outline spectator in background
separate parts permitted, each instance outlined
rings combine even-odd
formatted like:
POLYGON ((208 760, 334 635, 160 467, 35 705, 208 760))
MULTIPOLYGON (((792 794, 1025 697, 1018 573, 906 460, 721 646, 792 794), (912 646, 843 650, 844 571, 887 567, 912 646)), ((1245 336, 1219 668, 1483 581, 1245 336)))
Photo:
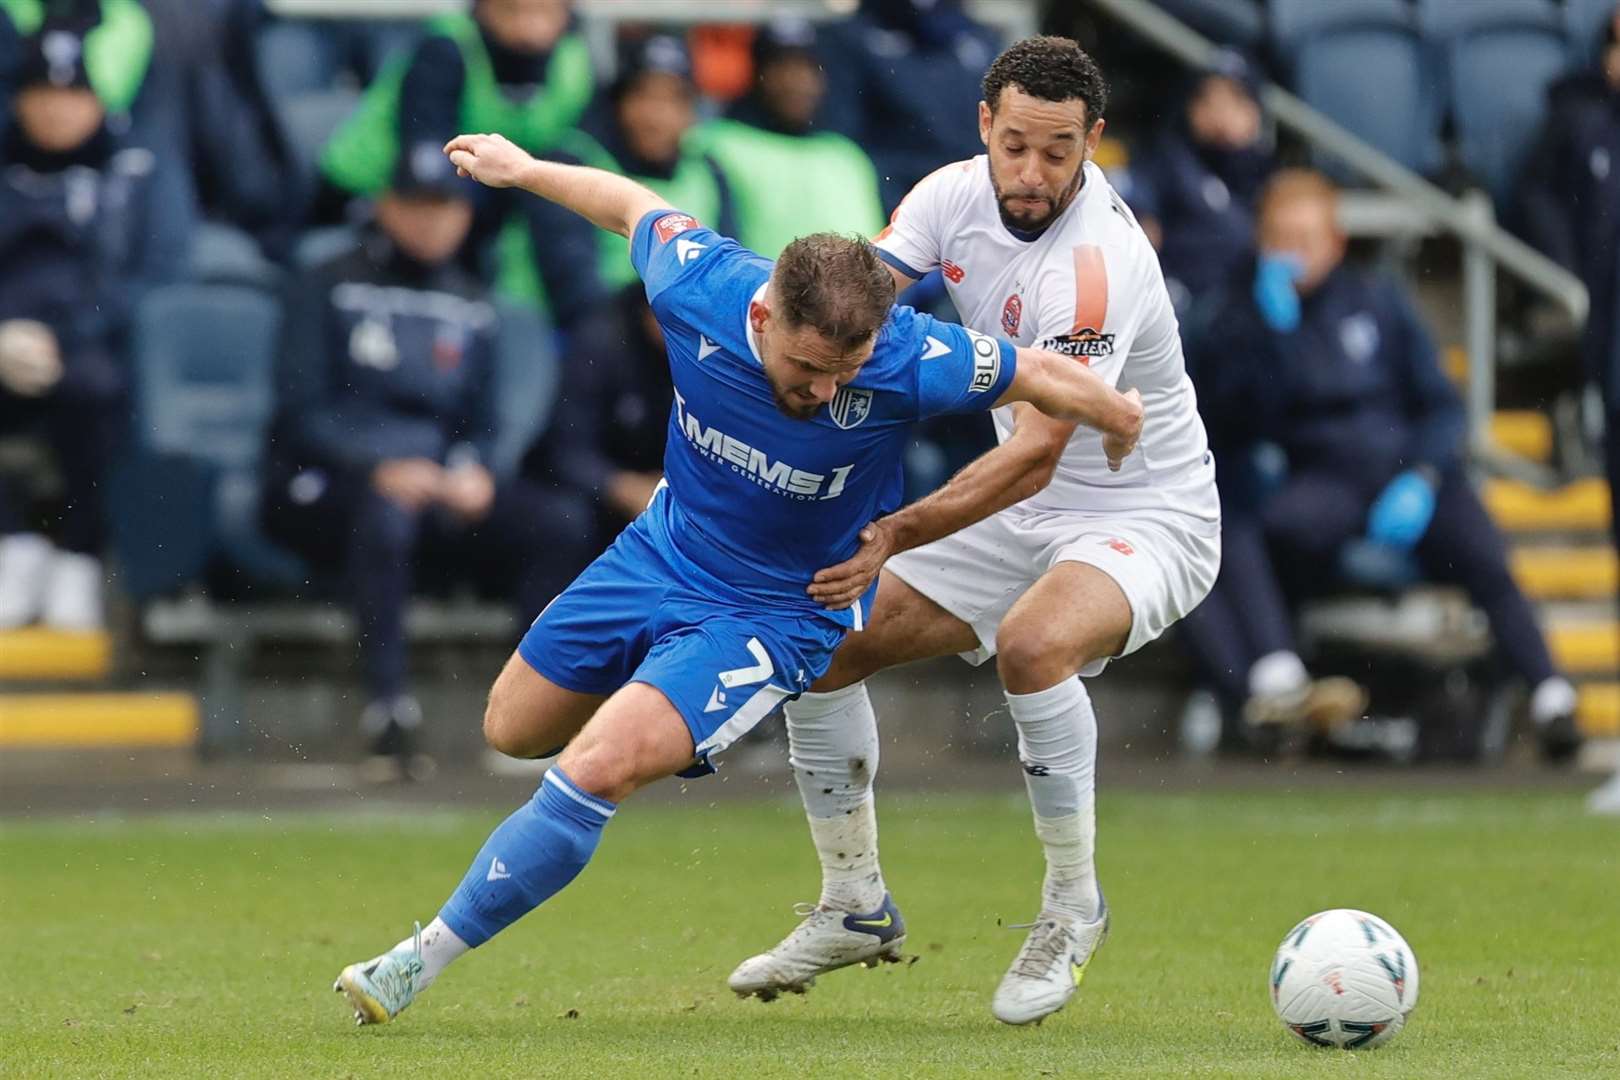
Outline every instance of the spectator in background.
MULTIPOLYGON (((617 78, 581 130, 565 137, 560 150, 573 161, 626 175, 728 236, 733 228, 730 194, 718 165, 709 156, 694 149, 686 138, 696 122, 695 97, 690 56, 681 40, 665 33, 629 42, 623 52, 617 78)), ((603 287, 615 290, 637 279, 623 237, 598 229, 600 248, 598 268, 603 287)))
MULTIPOLYGON (((365 94, 355 114, 335 134, 321 156, 324 191, 317 197, 316 216, 330 218, 334 209, 355 196, 373 196, 385 187, 403 148, 456 130, 499 133, 534 155, 550 152, 581 119, 595 89, 588 44, 572 26, 569 0, 474 0, 470 14, 445 14, 429 20, 415 51, 385 66, 365 94)), ((493 253, 495 267, 472 267, 508 297, 531 300, 548 308, 555 321, 566 326, 598 292, 594 258, 598 242, 591 225, 542 201, 502 193, 480 194, 467 257, 493 253)))
POLYGON ((826 80, 817 58, 815 28, 801 20, 780 20, 761 27, 754 42, 755 88, 722 118, 704 123, 694 133, 694 149, 709 154, 720 166, 735 203, 738 242, 772 259, 792 240, 813 231, 833 231, 874 236, 885 223, 875 169, 864 151, 847 137, 820 128, 817 118, 826 94, 826 80))
POLYGON ((1179 314, 1185 317, 1192 301, 1221 289, 1253 250, 1256 209, 1262 187, 1276 166, 1272 151, 1264 136, 1256 70, 1239 53, 1221 52, 1210 67, 1196 75, 1171 120, 1128 170, 1127 198, 1159 254, 1168 289, 1179 314))
POLYGON ((131 112, 142 93, 153 57, 153 29, 151 19, 139 0, 0 0, 0 93, 14 87, 28 51, 23 40, 38 34, 47 23, 76 33, 85 39, 86 65, 89 83, 109 113, 118 116, 131 112))
POLYGON ((290 250, 301 207, 287 196, 298 181, 297 167, 269 102, 254 51, 255 39, 266 17, 260 0, 144 0, 154 24, 156 54, 161 61, 153 76, 165 97, 163 125, 182 171, 186 194, 202 215, 242 228, 264 241, 280 255, 290 250))
POLYGON ((91 86, 83 37, 74 27, 45 22, 39 33, 20 44, 21 60, 8 101, 9 122, 0 138, 0 435, 23 431, 41 434, 54 452, 64 484, 64 504, 51 539, 33 531, 19 502, 0 490, 0 629, 27 624, 39 617, 56 628, 87 631, 103 626, 101 554, 107 539, 101 489, 126 422, 125 338, 135 295, 159 268, 166 230, 154 211, 152 153, 121 144, 108 128, 106 107, 91 86))
POLYGON ((1588 375, 1600 390, 1604 408, 1607 469, 1616 514, 1610 518, 1616 544, 1620 547, 1620 7, 1607 26, 1598 70, 1566 79, 1551 87, 1547 122, 1541 146, 1529 158, 1531 171, 1523 192, 1522 220, 1530 240, 1585 282, 1590 294, 1590 310, 1582 344, 1588 375))
POLYGON ((1287 596, 1293 585, 1330 578, 1346 544, 1360 537, 1395 556, 1411 554, 1428 578, 1462 586, 1488 619, 1499 650, 1531 690, 1530 711, 1547 758, 1567 761, 1578 747, 1574 688, 1556 670, 1530 607, 1508 571, 1505 544, 1468 481, 1460 455, 1466 419, 1418 315, 1398 285, 1343 267, 1345 239, 1337 224, 1337 191, 1325 177, 1302 169, 1277 173, 1261 197, 1257 256, 1237 274, 1211 319, 1189 331, 1189 364, 1214 445, 1225 452, 1225 474, 1240 473, 1257 443, 1273 443, 1287 456, 1287 478, 1262 498, 1224 497, 1223 566, 1211 597, 1185 622, 1191 644, 1229 704, 1242 701, 1250 722, 1341 721, 1360 713, 1365 698, 1311 681, 1294 643, 1287 596))
POLYGON ((970 19, 959 0, 864 0, 857 15, 827 28, 823 41, 829 89, 825 123, 869 150, 878 171, 884 208, 892 210, 917 182, 946 163, 973 157, 982 151, 975 118, 983 74, 1002 46, 997 32, 970 19))
POLYGON ((512 598, 525 619, 538 611, 595 553, 583 547, 584 522, 568 520, 528 485, 496 478, 489 464, 496 432, 495 313, 482 286, 455 265, 454 256, 466 238, 474 216, 469 182, 459 180, 442 152, 443 138, 418 143, 399 156, 397 178, 376 204, 376 220, 356 248, 310 271, 292 287, 286 305, 277 412, 267 453, 269 480, 263 518, 264 530, 317 566, 344 572, 358 613, 364 681, 370 700, 360 720, 375 755, 413 774, 421 709, 408 690, 404 612, 420 562, 448 571, 477 571, 482 581, 512 598))
MULTIPOLYGON (((1563 79, 1550 89, 1547 119, 1541 144, 1529 158, 1530 168, 1522 195, 1522 220, 1529 239, 1586 282, 1592 305, 1581 345, 1588 375, 1599 389, 1603 405, 1605 456, 1612 503, 1611 526, 1616 546, 1620 548, 1620 7, 1606 25, 1598 68, 1563 79)), ((1588 806, 1593 812, 1620 816, 1620 776, 1620 771, 1589 797, 1588 806)))
POLYGON ((592 508, 593 534, 588 542, 593 553, 604 549, 629 521, 641 513, 661 480, 673 389, 661 328, 654 318, 641 283, 635 281, 593 307, 573 335, 562 369, 567 373, 549 427, 524 460, 524 475, 557 491, 564 498, 592 508))

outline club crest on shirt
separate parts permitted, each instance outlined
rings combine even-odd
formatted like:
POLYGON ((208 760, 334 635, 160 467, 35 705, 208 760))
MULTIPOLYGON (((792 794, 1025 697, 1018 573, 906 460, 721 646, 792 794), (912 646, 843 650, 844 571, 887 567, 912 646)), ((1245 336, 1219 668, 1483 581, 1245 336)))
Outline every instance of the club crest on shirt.
POLYGON ((691 215, 679 213, 672 213, 664 216, 654 223, 654 230, 661 244, 667 243, 677 235, 687 230, 700 227, 698 223, 691 215))
POLYGON ((863 422, 870 413, 872 404, 872 391, 868 389, 858 389, 846 387, 839 390, 828 406, 829 416, 838 427, 846 430, 854 428, 863 422))
POLYGON ((1009 337, 1018 335, 1023 307, 1020 294, 1015 293, 1006 298, 1001 317, 1001 327, 1009 337))

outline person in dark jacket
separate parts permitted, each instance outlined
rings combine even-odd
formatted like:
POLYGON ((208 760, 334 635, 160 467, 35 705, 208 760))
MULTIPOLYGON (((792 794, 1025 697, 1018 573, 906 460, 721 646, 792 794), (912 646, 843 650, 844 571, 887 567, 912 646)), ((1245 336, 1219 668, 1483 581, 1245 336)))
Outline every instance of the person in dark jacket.
POLYGON ((1210 67, 1195 76, 1183 106, 1128 169, 1125 195, 1159 252, 1166 283, 1179 314, 1186 315, 1193 300, 1220 289, 1253 250, 1256 206, 1260 193, 1276 162, 1265 138, 1255 70, 1242 55, 1230 51, 1219 53, 1210 67))
POLYGON ((973 157, 983 151, 976 122, 982 77, 1003 44, 996 31, 971 19, 959 0, 863 0, 859 11, 849 19, 828 25, 821 44, 828 78, 828 95, 824 112, 826 125, 868 148, 879 174, 884 207, 891 212, 918 181, 947 163, 973 157))
POLYGON ((1325 177, 1302 169, 1280 172, 1265 191, 1260 208, 1258 264, 1247 267, 1218 306, 1219 316, 1190 333, 1189 364, 1213 442, 1234 467, 1259 443, 1271 443, 1287 457, 1286 479, 1260 499, 1223 491, 1223 567, 1211 596, 1186 622, 1191 643, 1229 703, 1245 702, 1251 722, 1294 718, 1279 713, 1306 708, 1311 683, 1295 647, 1285 583, 1331 578, 1345 544, 1360 537, 1380 551, 1413 556, 1428 578, 1461 586, 1488 619, 1500 653, 1530 689, 1530 711, 1548 757, 1567 760, 1577 747, 1574 687, 1556 670, 1530 606, 1509 573, 1504 541, 1469 483, 1460 455, 1466 423, 1460 401, 1438 366, 1436 350, 1409 300, 1395 283, 1344 267, 1345 240, 1337 225, 1337 191, 1325 177))
POLYGON ((15 494, 0 489, 0 629, 41 619, 59 629, 96 630, 103 625, 101 555, 108 536, 101 492, 127 418, 125 340, 136 295, 166 266, 165 230, 153 193, 154 154, 119 143, 106 124, 106 110, 86 70, 84 40, 75 28, 48 22, 25 42, 0 146, 0 436, 23 432, 40 435, 53 451, 65 488, 61 513, 48 537, 34 528, 15 494))
POLYGON ((601 550, 645 508, 661 479, 673 388, 662 332, 649 306, 643 286, 637 281, 596 305, 580 322, 561 368, 567 374, 547 430, 526 455, 522 473, 540 483, 588 502, 594 508, 592 550, 601 550))
POLYGON ((286 304, 278 408, 268 447, 269 486, 263 523, 267 533, 316 565, 344 572, 358 613, 364 682, 370 699, 360 721, 375 753, 412 771, 421 709, 408 691, 404 612, 418 565, 425 560, 470 574, 509 593, 522 617, 532 617, 595 554, 581 547, 589 512, 556 505, 527 484, 497 478, 491 464, 496 431, 495 312, 483 287, 457 267, 453 257, 467 236, 474 215, 467 182, 457 179, 435 138, 403 152, 396 179, 376 204, 376 222, 354 249, 312 270, 293 286, 286 304))
MULTIPOLYGON (((1604 408, 1606 461, 1614 507, 1620 508, 1620 8, 1608 23, 1599 68, 1564 79, 1551 88, 1544 140, 1533 155, 1522 195, 1521 219, 1530 240, 1583 280, 1590 293, 1590 310, 1581 345, 1589 379, 1599 388, 1604 408)), ((1616 545, 1620 547, 1620 512, 1610 517, 1616 545)))

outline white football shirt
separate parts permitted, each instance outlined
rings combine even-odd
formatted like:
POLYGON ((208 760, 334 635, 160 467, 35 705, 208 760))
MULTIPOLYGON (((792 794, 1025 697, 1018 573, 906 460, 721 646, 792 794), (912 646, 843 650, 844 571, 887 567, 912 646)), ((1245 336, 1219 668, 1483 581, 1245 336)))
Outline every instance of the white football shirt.
MULTIPOLYGON (((1060 217, 1033 239, 1021 239, 1003 225, 990 179, 988 157, 983 155, 938 169, 915 186, 874 241, 887 260, 915 278, 939 267, 964 324, 982 333, 1073 356, 1120 390, 1138 389, 1146 413, 1139 445, 1117 473, 1109 470, 1098 431, 1079 427, 1064 452, 1052 483, 1023 504, 1036 509, 1093 515, 1165 509, 1219 522, 1213 463, 1191 382, 1186 374, 1178 326, 1154 250, 1127 207, 1094 163, 1085 163, 1082 189, 1060 217)), ((1012 409, 1005 407, 992 413, 999 440, 1012 433, 1012 409)))

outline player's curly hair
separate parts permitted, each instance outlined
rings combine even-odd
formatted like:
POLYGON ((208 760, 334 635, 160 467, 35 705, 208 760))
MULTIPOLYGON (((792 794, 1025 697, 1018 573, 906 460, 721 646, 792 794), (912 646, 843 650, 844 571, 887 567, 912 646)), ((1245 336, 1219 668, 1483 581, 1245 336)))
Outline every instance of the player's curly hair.
POLYGON ((992 62, 983 79, 983 98, 993 113, 998 108, 1002 92, 1009 86, 1015 86, 1030 96, 1047 101, 1060 102, 1079 99, 1085 104, 1087 123, 1093 123, 1105 114, 1108 96, 1107 82, 1094 60, 1072 39, 1055 36, 1036 36, 1021 40, 1008 47, 992 62))
POLYGON ((850 352, 871 338, 886 319, 896 295, 894 279, 871 243, 859 237, 821 231, 793 240, 778 257, 772 276, 782 316, 790 327, 808 326, 850 352))

